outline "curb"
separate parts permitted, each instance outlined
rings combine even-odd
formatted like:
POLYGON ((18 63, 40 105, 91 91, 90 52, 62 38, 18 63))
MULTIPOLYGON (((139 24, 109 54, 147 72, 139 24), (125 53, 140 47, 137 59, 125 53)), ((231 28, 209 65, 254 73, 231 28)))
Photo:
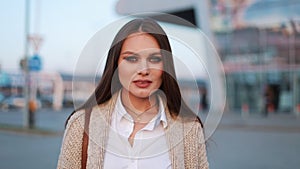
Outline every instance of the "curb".
POLYGON ((0 124, 0 132, 5 132, 19 134, 33 135, 42 136, 62 136, 63 134, 63 132, 61 131, 55 131, 48 129, 40 128, 36 127, 31 129, 29 128, 25 128, 22 126, 6 124, 0 124))
POLYGON ((300 133, 300 127, 290 126, 285 126, 267 125, 256 125, 238 124, 220 124, 217 129, 220 130, 240 130, 247 131, 264 132, 279 132, 296 133, 300 133))

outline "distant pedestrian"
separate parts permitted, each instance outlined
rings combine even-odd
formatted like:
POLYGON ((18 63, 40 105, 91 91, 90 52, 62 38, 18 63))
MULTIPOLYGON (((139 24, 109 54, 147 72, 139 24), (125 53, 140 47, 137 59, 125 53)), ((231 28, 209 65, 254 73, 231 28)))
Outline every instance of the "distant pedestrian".
POLYGON ((274 92, 273 92, 271 87, 270 85, 266 85, 264 89, 264 108, 263 115, 266 116, 271 112, 275 111, 274 110, 274 92))
POLYGON ((34 115, 37 110, 37 102, 35 100, 31 99, 30 101, 29 99, 29 107, 28 105, 29 113, 29 128, 34 128, 35 126, 35 115, 34 115))
POLYGON ((200 101, 201 105, 201 109, 203 112, 207 112, 208 111, 208 107, 207 94, 207 89, 204 87, 200 87, 201 100, 200 101))

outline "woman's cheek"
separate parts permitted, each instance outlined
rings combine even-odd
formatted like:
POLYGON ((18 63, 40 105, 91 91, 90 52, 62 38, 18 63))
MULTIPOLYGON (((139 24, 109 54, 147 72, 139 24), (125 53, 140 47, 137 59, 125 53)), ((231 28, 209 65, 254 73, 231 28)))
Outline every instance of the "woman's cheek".
POLYGON ((120 68, 119 71, 119 78, 122 86, 128 89, 131 81, 132 81, 133 77, 134 74, 132 70, 129 69, 129 67, 127 67, 127 70, 124 66, 120 68))

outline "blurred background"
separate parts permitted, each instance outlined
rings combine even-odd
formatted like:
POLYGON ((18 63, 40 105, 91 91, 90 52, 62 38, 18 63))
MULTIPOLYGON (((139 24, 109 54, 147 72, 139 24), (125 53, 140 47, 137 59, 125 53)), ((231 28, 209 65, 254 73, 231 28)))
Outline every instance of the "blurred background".
MULTIPOLYGON (((136 13, 155 12, 171 14, 187 21, 192 24, 175 19, 169 19, 162 14, 146 13, 147 16, 157 19, 163 27, 171 26, 174 32, 184 32, 185 36, 190 38, 190 43, 200 49, 203 62, 195 62, 195 58, 186 56, 186 49, 175 40, 170 39, 175 54, 193 73, 194 79, 182 71, 177 72, 183 95, 195 107, 204 122, 212 111, 225 112, 215 119, 219 126, 208 140, 208 154, 211 168, 263 168, 278 169, 297 168, 300 164, 299 160, 300 152, 300 18, 300 0, 154 0, 150 1, 132 0, 112 0, 108 1, 92 0, 85 1, 79 0, 52 1, 40 0, 12 0, 0 2, 0 19, 2 23, 0 31, 0 140, 0 168, 55 168, 59 152, 65 120, 74 109, 74 105, 82 103, 91 93, 101 76, 82 69, 80 73, 73 74, 82 51, 89 40, 98 31, 120 18, 136 13), (194 25, 203 31, 207 39, 196 36, 194 25), (215 54, 208 53, 215 47, 215 54), (199 93, 195 97, 192 93, 199 93), (206 46, 211 42, 212 46, 206 46), (194 85, 196 79, 196 89, 194 85)), ((176 62, 180 69, 180 64, 176 62)))

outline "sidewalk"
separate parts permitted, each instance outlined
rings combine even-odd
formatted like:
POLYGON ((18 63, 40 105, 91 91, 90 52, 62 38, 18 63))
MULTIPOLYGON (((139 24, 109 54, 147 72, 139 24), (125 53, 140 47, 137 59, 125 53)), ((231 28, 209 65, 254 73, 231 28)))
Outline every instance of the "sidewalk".
POLYGON ((25 133, 32 134, 62 134, 64 130, 65 121, 69 115, 74 110, 71 108, 64 108, 64 109, 57 111, 55 111, 51 109, 41 109, 36 112, 35 117, 35 129, 25 129, 24 126, 24 114, 23 110, 19 109, 17 109, 6 111, 0 111, 0 131, 8 131, 25 133))
POLYGON ((271 131, 295 132, 300 132, 300 117, 295 115, 296 114, 281 113, 281 112, 269 114, 268 116, 264 116, 259 114, 250 114, 246 116, 241 115, 241 113, 225 112, 222 117, 221 121, 218 128, 221 129, 248 129, 252 130, 271 131))
MULTIPOLYGON (((239 113, 235 112, 224 112, 221 119, 220 123, 218 125, 218 129, 245 129, 250 130, 273 131, 298 132, 300 132, 300 117, 295 116, 297 115, 282 113, 270 114, 267 116, 262 116, 258 114, 251 114, 247 117, 243 116, 239 113)), ((60 135, 64 130, 64 125, 66 120, 69 115, 73 110, 72 108, 65 108, 59 111, 55 111, 51 109, 41 109, 36 112, 36 128, 37 130, 54 132, 60 135)), ((0 111, 0 131, 19 128, 22 128, 24 123, 24 114, 22 110, 15 109, 17 110, 4 111, 0 111)), ((202 121, 205 122, 206 114, 202 114, 201 117, 202 121)))

